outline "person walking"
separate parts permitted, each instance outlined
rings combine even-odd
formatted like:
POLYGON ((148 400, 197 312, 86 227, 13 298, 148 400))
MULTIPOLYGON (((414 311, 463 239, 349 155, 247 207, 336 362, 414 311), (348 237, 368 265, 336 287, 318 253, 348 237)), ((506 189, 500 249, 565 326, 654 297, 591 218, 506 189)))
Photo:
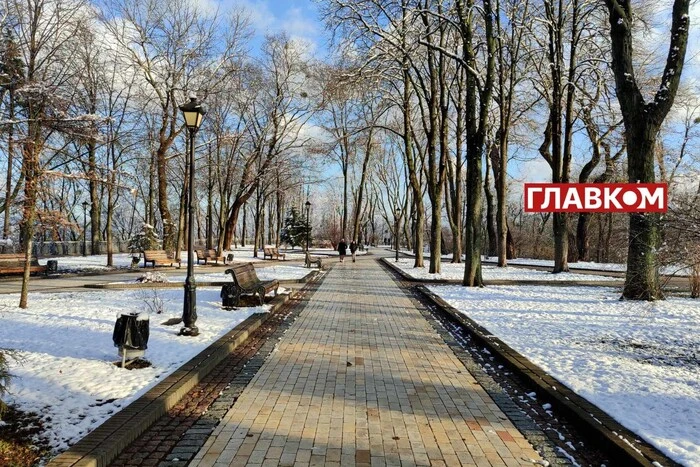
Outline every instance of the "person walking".
POLYGON ((353 262, 356 262, 356 252, 358 247, 356 242, 355 241, 351 241, 350 248, 352 259, 353 262))
POLYGON ((341 262, 343 262, 347 252, 347 243, 346 245, 345 240, 343 237, 339 243, 337 249, 339 253, 340 261, 341 262))

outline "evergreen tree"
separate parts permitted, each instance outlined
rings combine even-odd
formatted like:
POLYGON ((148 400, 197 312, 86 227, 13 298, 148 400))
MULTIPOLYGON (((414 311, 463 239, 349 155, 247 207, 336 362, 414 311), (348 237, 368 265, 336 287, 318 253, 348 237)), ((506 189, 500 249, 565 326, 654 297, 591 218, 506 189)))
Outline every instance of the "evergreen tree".
POLYGON ((134 253, 137 252, 141 252, 145 250, 154 250, 159 249, 159 239, 153 226, 149 224, 144 224, 142 230, 131 238, 130 238, 128 247, 130 252, 134 253))
POLYGON ((303 217, 299 213, 296 207, 292 207, 286 217, 284 226, 281 232, 281 241, 288 244, 293 248, 299 245, 306 245, 307 234, 308 235, 311 240, 310 233, 311 231, 310 226, 303 217))

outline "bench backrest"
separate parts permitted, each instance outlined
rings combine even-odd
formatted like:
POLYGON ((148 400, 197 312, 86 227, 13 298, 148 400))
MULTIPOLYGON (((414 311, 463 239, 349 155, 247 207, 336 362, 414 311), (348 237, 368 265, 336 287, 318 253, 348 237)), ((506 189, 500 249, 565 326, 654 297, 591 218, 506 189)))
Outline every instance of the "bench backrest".
POLYGON ((206 254, 208 257, 216 259, 218 256, 215 249, 208 249, 210 250, 206 250, 206 254))
POLYGON ((267 255, 272 255, 272 248, 270 247, 264 247, 264 253, 267 255))
POLYGON ((244 289, 248 289, 262 282, 258 278, 252 263, 241 263, 243 264, 238 264, 227 270, 225 272, 231 274, 234 282, 240 287, 244 289))
POLYGON ((146 260, 155 259, 169 259, 165 250, 144 250, 144 257, 146 260))
POLYGON ((20 261, 24 262, 25 258, 25 254, 0 254, 0 263, 16 263, 20 261))
MULTIPOLYGON (((4 254, 0 254, 0 266, 22 266, 26 263, 26 258, 24 253, 14 254, 16 253, 6 253, 4 254)), ((38 265, 38 261, 35 256, 30 258, 30 264, 36 266, 38 265)))
POLYGON ((195 249, 195 253, 196 253, 198 259, 203 259, 208 257, 209 256, 207 250, 203 249, 195 249))

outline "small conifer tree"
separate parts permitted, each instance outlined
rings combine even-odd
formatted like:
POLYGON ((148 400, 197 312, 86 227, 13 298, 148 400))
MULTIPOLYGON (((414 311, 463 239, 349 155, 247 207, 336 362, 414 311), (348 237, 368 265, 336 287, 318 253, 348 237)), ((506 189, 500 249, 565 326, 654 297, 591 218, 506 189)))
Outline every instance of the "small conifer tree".
POLYGON ((284 226, 281 232, 281 241, 288 244, 293 248, 300 245, 305 245, 308 233, 310 236, 310 226, 299 212, 296 207, 292 207, 286 217, 284 226))
POLYGON ((142 230, 130 239, 128 247, 130 252, 134 253, 146 250, 154 250, 159 249, 159 239, 153 226, 149 224, 144 224, 142 230))

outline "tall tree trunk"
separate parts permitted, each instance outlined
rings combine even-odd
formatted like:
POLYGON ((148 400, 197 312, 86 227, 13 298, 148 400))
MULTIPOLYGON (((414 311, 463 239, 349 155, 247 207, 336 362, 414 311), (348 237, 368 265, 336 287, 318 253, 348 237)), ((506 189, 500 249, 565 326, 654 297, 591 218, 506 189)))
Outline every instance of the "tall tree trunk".
POLYGON ((176 239, 176 226, 173 221, 168 204, 167 183, 167 159, 166 154, 168 146, 163 141, 156 152, 157 180, 157 203, 163 225, 163 249, 170 252, 174 251, 176 247, 175 243, 176 239))
MULTIPOLYGON (((409 178, 411 189, 413 193, 413 204, 415 211, 415 235, 414 248, 415 254, 414 267, 424 267, 424 258, 423 254, 424 236, 425 210, 422 200, 422 188, 417 173, 418 169, 413 150, 411 119, 411 83, 408 68, 408 61, 404 56, 403 79, 403 96, 402 100, 403 112, 403 132, 404 154, 408 168, 409 178)), ((404 8, 404 16, 406 12, 404 8)))
POLYGON ((112 243, 113 241, 112 224, 114 207, 113 204, 113 194, 115 179, 114 171, 110 176, 110 184, 107 188, 107 207, 106 230, 106 239, 107 261, 107 266, 112 267, 113 265, 113 247, 112 243))
POLYGON ((254 257, 258 258, 258 250, 262 247, 261 243, 261 224, 262 220, 261 209, 261 199, 260 188, 258 187, 257 191, 254 215, 254 257))
MULTIPOLYGON (((490 164, 491 157, 486 157, 486 166, 484 184, 484 192, 486 199, 486 216, 488 243, 487 255, 491 257, 498 256, 498 240, 494 207, 494 198, 490 182, 491 162, 490 164)), ((493 153, 495 146, 492 146, 491 151, 493 153)))
MULTIPOLYGON (((655 182, 654 163, 654 151, 658 132, 673 104, 678 88, 684 65, 690 24, 688 12, 690 0, 674 0, 673 7, 669 49, 663 74, 653 102, 646 103, 636 81, 633 58, 633 40, 632 31, 633 17, 631 0, 605 0, 609 13, 613 71, 615 76, 617 95, 624 121, 628 156, 628 180, 632 183, 651 183, 655 182)), ((655 300, 663 297, 659 284, 657 254, 660 238, 660 215, 648 213, 631 213, 629 220, 629 230, 627 268, 623 298, 638 300, 655 300)))
POLYGON ((344 240, 346 237, 348 218, 348 168, 347 164, 344 164, 342 172, 343 172, 343 210, 341 231, 341 235, 344 240))
POLYGON ((463 62, 467 66, 466 93, 466 105, 467 113, 465 126, 467 135, 467 212, 465 232, 466 250, 466 266, 462 284, 466 286, 483 286, 481 267, 481 257, 483 241, 482 226, 482 190, 483 186, 482 163, 494 79, 495 61, 495 40, 493 32, 493 20, 494 14, 490 0, 483 0, 483 14, 485 26, 486 48, 486 63, 484 81, 479 87, 479 78, 474 71, 478 68, 476 64, 476 54, 473 47, 473 15, 475 11, 473 0, 457 0, 457 7, 460 20, 460 28, 463 44, 463 62))
MULTIPOLYGON (((98 174, 96 159, 96 155, 97 145, 95 140, 92 138, 88 144, 88 173, 89 183, 90 205, 91 249, 91 254, 101 254, 100 247, 100 242, 102 241, 101 230, 101 204, 100 197, 98 192, 99 186, 98 182, 101 177, 98 174)), ((96 107, 93 112, 96 112, 96 107)))
POLYGON ((21 308, 27 308, 28 302, 28 290, 31 268, 31 260, 33 252, 33 240, 35 229, 37 193, 40 174, 40 157, 41 150, 39 144, 41 136, 41 125, 38 121, 40 112, 34 111, 30 108, 30 115, 36 115, 35 119, 30 119, 28 126, 28 133, 27 138, 23 145, 23 171, 25 178, 25 196, 21 226, 25 259, 19 306, 21 308))
POLYGON ((155 218, 155 208, 156 200, 155 202, 156 185, 157 161, 156 163, 157 158, 155 152, 152 152, 150 161, 149 162, 149 176, 148 195, 146 211, 146 223, 155 227, 156 223, 155 218))
POLYGON ((8 135, 7 158, 7 169, 4 211, 3 236, 5 239, 9 238, 10 218, 10 210, 12 199, 12 177, 14 146, 14 119, 15 115, 14 110, 14 89, 9 89, 9 112, 8 135))
POLYGON ((364 189, 369 169, 369 161, 370 163, 373 147, 373 128, 370 128, 366 145, 365 146, 365 152, 363 160, 361 175, 359 183, 354 215, 352 240, 356 242, 361 240, 359 236, 360 232, 360 218, 362 214, 362 207, 364 199, 364 189))
POLYGON ((275 246, 279 248, 280 244, 280 236, 282 227, 282 223, 284 212, 284 196, 282 191, 279 185, 279 172, 278 174, 278 188, 276 194, 276 217, 275 240, 275 246))
MULTIPOLYGON (((178 226, 176 240, 174 244, 175 248, 173 252, 175 258, 179 258, 183 247, 188 241, 187 237, 189 230, 187 227, 188 220, 186 214, 188 211, 189 202, 188 195, 189 191, 188 187, 189 183, 189 165, 187 162, 185 166, 183 187, 180 196, 180 200, 178 214, 178 226)), ((194 220, 189 219, 189 223, 194 220)))
MULTIPOLYGON (((209 142, 207 155, 208 157, 208 162, 207 167, 208 171, 207 194, 206 235, 206 249, 213 249, 213 192, 214 186, 213 165, 211 146, 209 142)), ((222 254, 222 250, 218 249, 219 254, 222 254)))
POLYGON ((508 260, 515 259, 517 258, 516 252, 516 248, 514 240, 511 231, 510 227, 506 224, 507 236, 506 234, 507 239, 507 243, 506 252, 508 260))
POLYGON ((242 224, 241 237, 240 241, 241 247, 245 246, 247 231, 247 227, 246 223, 247 217, 247 211, 245 203, 243 206, 243 215, 242 224))

